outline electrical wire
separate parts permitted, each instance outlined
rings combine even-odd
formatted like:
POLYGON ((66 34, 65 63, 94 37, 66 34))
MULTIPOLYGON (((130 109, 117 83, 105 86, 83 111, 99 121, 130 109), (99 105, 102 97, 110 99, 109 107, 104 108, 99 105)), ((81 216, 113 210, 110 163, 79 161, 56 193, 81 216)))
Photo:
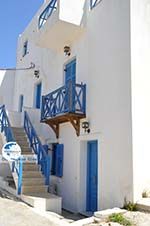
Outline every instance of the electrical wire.
POLYGON ((0 68, 0 71, 15 71, 26 70, 30 70, 35 68, 35 64, 31 62, 30 65, 30 67, 22 68, 0 68))

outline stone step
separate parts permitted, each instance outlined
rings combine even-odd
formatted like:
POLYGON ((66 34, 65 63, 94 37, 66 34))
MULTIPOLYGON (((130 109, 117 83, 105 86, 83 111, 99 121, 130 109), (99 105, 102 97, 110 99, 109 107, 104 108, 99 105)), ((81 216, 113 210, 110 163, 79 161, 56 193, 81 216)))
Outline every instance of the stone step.
POLYGON ((26 152, 30 151, 28 152, 32 153, 32 149, 28 146, 30 145, 26 146, 22 146, 21 149, 22 153, 23 151, 25 152, 28 151, 26 152))
POLYGON ((19 135, 14 135, 15 137, 16 142, 22 141, 20 142, 25 141, 29 142, 28 141, 27 136, 25 135, 21 135, 17 136, 19 135))
POLYGON ((25 133, 24 128, 20 127, 11 127, 13 131, 13 133, 25 133))
POLYGON ((43 178, 43 176, 41 172, 39 171, 31 171, 27 170, 29 171, 23 171, 23 178, 34 178, 32 177, 37 178, 43 178))
POLYGON ((45 181, 44 178, 24 178, 22 182, 23 186, 27 186, 31 185, 29 186, 33 185, 36 186, 34 185, 38 186, 41 185, 45 185, 45 181))
POLYGON ((14 130, 12 129, 14 136, 26 136, 26 132, 23 130, 18 130, 20 131, 14 130))
POLYGON ((29 151, 24 152, 26 151, 21 151, 21 155, 33 155, 33 153, 29 151))
POLYGON ((136 205, 136 206, 139 211, 143 211, 150 212, 150 198, 143 198, 137 202, 136 205))
POLYGON ((26 171, 39 171, 39 168, 37 164, 23 164, 23 170, 26 171))
POLYGON ((37 185, 34 186, 30 185, 32 186, 23 185, 22 188, 22 192, 23 194, 36 193, 46 193, 48 190, 48 186, 44 185, 40 185, 36 186, 37 185))
POLYGON ((17 144, 22 147, 22 146, 28 148, 29 146, 29 144, 27 140, 19 140, 15 142, 19 143, 17 144))

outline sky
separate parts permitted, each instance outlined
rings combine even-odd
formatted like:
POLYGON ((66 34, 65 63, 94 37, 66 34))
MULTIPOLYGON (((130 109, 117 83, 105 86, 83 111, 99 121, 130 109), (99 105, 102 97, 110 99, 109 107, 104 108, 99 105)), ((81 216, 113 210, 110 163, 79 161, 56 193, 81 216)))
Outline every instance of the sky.
POLYGON ((16 67, 16 55, 17 39, 20 33, 22 33, 33 17, 44 1, 45 0, 0 0, 0 68, 16 67))

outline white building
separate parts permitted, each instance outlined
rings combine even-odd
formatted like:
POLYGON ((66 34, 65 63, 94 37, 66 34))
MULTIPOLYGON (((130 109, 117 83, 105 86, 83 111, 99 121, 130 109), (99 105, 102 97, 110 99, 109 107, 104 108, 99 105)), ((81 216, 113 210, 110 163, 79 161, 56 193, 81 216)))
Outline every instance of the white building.
POLYGON ((44 144, 60 143, 64 145, 63 164, 59 177, 51 176, 50 183, 56 193, 62 197, 63 203, 63 208, 75 212, 93 211, 117 206, 123 207, 125 197, 128 201, 135 202, 142 197, 142 191, 150 186, 150 174, 149 154, 150 144, 149 140, 150 128, 150 106, 149 102, 150 92, 150 66, 149 62, 150 56, 150 1, 146 0, 64 0, 52 1, 44 1, 44 3, 23 33, 18 37, 17 62, 17 68, 29 67, 32 61, 35 65, 35 69, 16 71, 14 78, 13 106, 5 105, 11 110, 17 112, 27 110, 36 129, 44 144), (42 122, 40 122, 41 109, 42 107, 42 122), (64 55, 64 46, 68 51, 64 55), (41 95, 45 96, 41 104, 41 95), (81 128, 87 126, 87 129, 81 128))

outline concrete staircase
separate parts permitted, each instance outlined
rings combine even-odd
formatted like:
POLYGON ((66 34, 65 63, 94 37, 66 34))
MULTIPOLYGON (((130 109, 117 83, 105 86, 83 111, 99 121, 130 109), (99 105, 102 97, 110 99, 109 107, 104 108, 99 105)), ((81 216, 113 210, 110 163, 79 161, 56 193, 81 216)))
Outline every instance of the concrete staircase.
MULTIPOLYGON (((45 179, 40 171, 38 166, 35 162, 31 163, 30 162, 27 162, 23 163, 23 173, 22 190, 22 194, 39 193, 47 193, 48 190, 48 186, 45 185, 45 179)), ((12 127, 13 133, 16 141, 19 145, 21 148, 21 154, 25 156, 28 155, 32 156, 34 154, 29 146, 28 139, 25 132, 23 128, 20 128, 12 127)))
MULTIPOLYGON (((61 214, 62 200, 62 198, 48 192, 48 187, 45 183, 45 178, 42 174, 36 162, 24 162, 23 164, 23 168, 22 189, 22 193, 19 197, 25 202, 38 209, 39 210, 44 211, 42 210, 47 210, 55 212, 59 214, 61 214)), ((21 148, 21 153, 23 156, 34 155, 32 148, 30 148, 27 136, 23 128, 12 127, 13 134, 16 141, 19 145, 21 148)), ((17 181, 15 176, 14 179, 17 188, 17 181)), ((6 186, 3 187, 6 188, 6 186)))
MULTIPOLYGON (((60 214, 62 205, 62 198, 48 192, 49 183, 50 169, 50 156, 46 154, 46 153, 38 136, 37 135, 35 130, 26 111, 24 113, 24 125, 29 137, 33 138, 31 142, 34 146, 34 149, 36 152, 39 151, 39 156, 40 160, 44 160, 43 164, 37 165, 34 152, 30 146, 28 138, 24 129, 20 127, 21 125, 21 119, 19 124, 15 122, 10 122, 6 111, 5 106, 1 106, 0 111, 2 118, 1 125, 3 129, 0 134, 0 143, 1 147, 8 142, 14 140, 20 145, 22 153, 21 154, 25 157, 23 163, 20 159, 19 166, 16 161, 14 166, 14 163, 10 161, 7 161, 1 158, 0 170, 1 168, 0 183, 0 187, 18 197, 27 203, 39 210, 44 211, 46 210, 55 212, 60 214), (41 165, 44 169, 44 176, 41 172, 41 165), (48 184, 48 186, 45 185, 45 183, 48 184), (33 144, 36 142, 37 145, 33 144)), ((18 112, 13 112, 13 120, 16 113, 16 118, 18 118, 18 112)))
POLYGON ((12 130, 16 141, 19 145, 21 148, 21 154, 24 155, 31 155, 33 154, 32 150, 29 146, 28 140, 25 132, 23 128, 20 128, 12 127, 12 130))

